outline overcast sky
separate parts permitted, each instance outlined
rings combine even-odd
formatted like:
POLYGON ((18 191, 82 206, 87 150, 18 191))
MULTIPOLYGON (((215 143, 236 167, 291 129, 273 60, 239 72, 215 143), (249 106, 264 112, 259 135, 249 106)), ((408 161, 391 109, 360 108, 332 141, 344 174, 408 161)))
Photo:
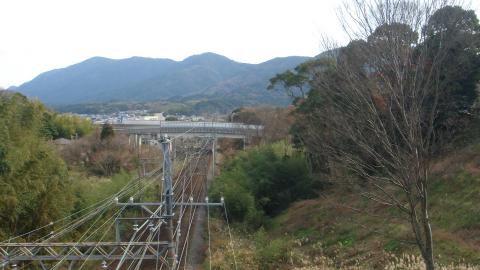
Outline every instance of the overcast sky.
MULTIPOLYGON (((336 17, 336 11, 342 0, 135 0, 0 0, 0 87, 7 87, 20 84, 32 79, 42 72, 70 65, 94 56, 102 56, 112 58, 127 58, 133 56, 140 56, 181 60, 190 55, 205 52, 216 52, 237 61, 249 63, 259 63, 275 57, 292 55, 313 56, 321 52, 320 39, 325 35, 341 41, 345 41, 336 17)), ((480 0, 473 0, 473 7, 480 13, 480 0)))

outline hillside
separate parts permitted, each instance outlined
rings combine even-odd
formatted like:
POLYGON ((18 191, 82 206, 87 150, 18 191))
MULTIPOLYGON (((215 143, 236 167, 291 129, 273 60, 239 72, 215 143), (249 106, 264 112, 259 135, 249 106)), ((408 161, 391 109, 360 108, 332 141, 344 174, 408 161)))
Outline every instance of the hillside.
MULTIPOLYGON (((362 197, 355 186, 347 182, 338 181, 320 192, 317 198, 297 202, 271 220, 265 227, 254 231, 245 229, 244 225, 233 222, 233 250, 229 235, 221 218, 214 220, 212 228, 212 266, 217 269, 230 269, 235 261, 243 269, 310 269, 314 270, 339 269, 424 269, 424 265, 416 247, 412 243, 412 237, 408 223, 402 219, 393 217, 395 210, 375 203, 362 197)), ((442 265, 444 269, 480 269, 480 211, 478 207, 480 203, 480 153, 480 142, 469 143, 438 158, 435 163, 430 190, 431 213, 434 241, 434 254, 438 264, 442 265)))
POLYGON ((158 59, 138 57, 117 60, 100 57, 95 57, 71 66, 42 73, 34 79, 15 88, 15 90, 31 97, 35 97, 49 105, 61 105, 85 103, 94 103, 118 101, 128 101, 177 100, 208 99, 235 100, 235 103, 288 105, 288 99, 284 93, 265 91, 269 79, 275 74, 294 67, 309 58, 296 56, 281 58, 276 58, 260 64, 251 64, 239 63, 220 55, 212 53, 205 53, 198 55, 191 56, 181 61, 175 61, 168 59, 158 59))

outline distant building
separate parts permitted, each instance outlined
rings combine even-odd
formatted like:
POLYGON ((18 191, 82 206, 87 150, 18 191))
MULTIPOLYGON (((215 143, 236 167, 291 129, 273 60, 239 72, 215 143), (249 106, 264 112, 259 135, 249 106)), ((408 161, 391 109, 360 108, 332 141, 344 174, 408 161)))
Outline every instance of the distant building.
POLYGON ((165 121, 165 115, 164 117, 163 113, 156 113, 152 115, 143 116, 143 120, 154 121, 165 121))
POLYGON ((191 115, 191 121, 204 121, 205 119, 205 118, 201 116, 197 116, 193 115, 192 117, 191 115))

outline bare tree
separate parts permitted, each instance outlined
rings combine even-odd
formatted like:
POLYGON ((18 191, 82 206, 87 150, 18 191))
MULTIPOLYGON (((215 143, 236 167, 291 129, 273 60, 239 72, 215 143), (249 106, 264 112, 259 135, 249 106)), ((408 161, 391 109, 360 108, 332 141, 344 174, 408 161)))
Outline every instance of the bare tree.
POLYGON ((340 165, 354 173, 369 187, 362 195, 384 205, 396 207, 410 223, 415 240, 428 270, 435 269, 431 223, 429 214, 428 185, 432 156, 442 143, 442 135, 436 127, 443 100, 448 96, 448 88, 444 86, 441 76, 443 68, 448 65, 448 40, 448 36, 440 32, 452 29, 441 29, 436 34, 435 47, 429 41, 429 23, 433 13, 450 3, 439 0, 354 0, 344 5, 339 14, 345 30, 352 39, 349 45, 341 49, 329 48, 331 58, 321 60, 325 68, 315 73, 308 98, 310 103, 316 103, 302 116, 306 124, 303 139, 309 147, 328 156, 330 164, 340 165))
POLYGON ((262 138, 265 142, 270 143, 282 140, 287 140, 290 136, 289 132, 292 124, 293 124, 293 118, 291 114, 293 108, 286 108, 264 107, 260 107, 253 110, 261 121, 261 123, 264 127, 263 134, 262 138))
POLYGON ((107 139, 102 139, 102 132, 98 129, 89 135, 73 142, 62 149, 61 154, 63 158, 69 166, 80 166, 95 174, 109 176, 119 172, 121 169, 131 171, 137 165, 132 150, 129 146, 127 137, 121 134, 112 135, 107 139))

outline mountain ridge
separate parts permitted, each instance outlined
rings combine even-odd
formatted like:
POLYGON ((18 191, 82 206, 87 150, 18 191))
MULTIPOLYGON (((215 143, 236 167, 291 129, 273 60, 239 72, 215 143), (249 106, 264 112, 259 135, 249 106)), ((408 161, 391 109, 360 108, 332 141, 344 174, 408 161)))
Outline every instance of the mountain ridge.
POLYGON ((268 79, 278 73, 291 68, 311 58, 309 57, 297 56, 279 57, 257 64, 240 63, 219 54, 208 52, 187 57, 179 62, 165 58, 151 58, 135 56, 123 59, 112 59, 100 56, 96 56, 66 67, 48 71, 40 74, 33 79, 15 88, 15 90, 29 97, 36 98, 49 105, 62 105, 98 102, 166 100, 192 97, 217 98, 221 96, 242 99, 249 104, 262 103, 266 102, 273 105, 288 104, 288 97, 282 93, 274 93, 266 90, 268 79))

